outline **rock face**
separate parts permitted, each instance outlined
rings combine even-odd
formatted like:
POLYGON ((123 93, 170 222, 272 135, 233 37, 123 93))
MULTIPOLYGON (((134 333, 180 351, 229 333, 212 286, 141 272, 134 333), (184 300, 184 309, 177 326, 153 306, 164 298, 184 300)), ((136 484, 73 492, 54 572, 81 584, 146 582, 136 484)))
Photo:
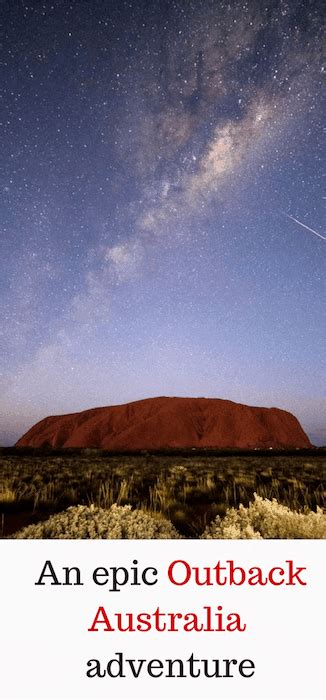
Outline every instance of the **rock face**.
POLYGON ((220 399, 194 398, 176 398, 158 397, 110 407, 96 408, 68 415, 47 417, 36 424, 17 442, 17 447, 77 447, 100 448, 112 450, 127 450, 177 448, 286 448, 295 447, 302 448, 311 446, 310 442, 296 418, 289 412, 276 408, 266 408, 252 407, 220 399))

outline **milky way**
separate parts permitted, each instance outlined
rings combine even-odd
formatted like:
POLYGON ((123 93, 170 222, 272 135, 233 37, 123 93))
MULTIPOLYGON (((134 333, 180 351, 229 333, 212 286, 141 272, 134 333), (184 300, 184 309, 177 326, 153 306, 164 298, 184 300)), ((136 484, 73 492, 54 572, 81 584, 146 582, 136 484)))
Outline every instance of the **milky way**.
POLYGON ((93 0, 73 2, 3 2, 5 32, 4 53, 5 68, 2 131, 1 301, 0 443, 11 443, 32 423, 46 415, 123 402, 154 395, 214 396, 257 405, 275 405, 295 412, 314 441, 325 442, 325 360, 324 313, 325 244, 321 236, 300 229, 296 222, 322 234, 322 39, 324 19, 321 2, 234 2, 163 0, 123 2, 93 0))

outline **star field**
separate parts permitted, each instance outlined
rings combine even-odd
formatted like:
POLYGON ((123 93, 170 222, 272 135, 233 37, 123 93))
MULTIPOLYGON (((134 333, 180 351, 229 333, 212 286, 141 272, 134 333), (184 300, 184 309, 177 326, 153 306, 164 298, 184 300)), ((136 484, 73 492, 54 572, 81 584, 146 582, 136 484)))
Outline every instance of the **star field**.
POLYGON ((325 248, 322 212, 322 41, 324 21, 323 3, 317 1, 233 2, 210 0, 99 1, 13 2, 2 2, 5 29, 2 129, 0 321, 1 328, 0 443, 11 444, 37 420, 48 414, 63 413, 157 395, 214 396, 256 405, 276 405, 294 412, 314 442, 325 443, 325 248))

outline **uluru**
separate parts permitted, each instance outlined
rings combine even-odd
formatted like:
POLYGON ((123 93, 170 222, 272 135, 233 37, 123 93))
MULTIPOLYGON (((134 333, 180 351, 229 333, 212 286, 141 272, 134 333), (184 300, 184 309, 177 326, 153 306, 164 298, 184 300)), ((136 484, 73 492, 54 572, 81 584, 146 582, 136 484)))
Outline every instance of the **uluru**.
POLYGON ((312 445, 294 414, 277 408, 253 407, 227 400, 215 398, 195 398, 155 397, 124 404, 91 409, 71 414, 47 417, 36 424, 17 441, 16 447, 100 448, 114 451, 157 450, 172 448, 218 448, 259 449, 274 448, 308 448, 312 445))

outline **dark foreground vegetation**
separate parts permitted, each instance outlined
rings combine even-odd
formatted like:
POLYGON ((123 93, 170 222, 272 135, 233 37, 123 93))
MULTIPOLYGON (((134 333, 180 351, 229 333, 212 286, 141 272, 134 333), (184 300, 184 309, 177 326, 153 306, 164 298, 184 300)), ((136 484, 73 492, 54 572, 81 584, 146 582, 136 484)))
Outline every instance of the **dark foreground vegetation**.
POLYGON ((229 507, 249 504, 255 492, 264 498, 274 499, 294 510, 325 508, 326 452, 325 448, 287 451, 178 451, 168 450, 163 453, 135 453, 115 454, 97 450, 47 450, 4 448, 0 451, 0 535, 7 536, 27 525, 46 519, 50 515, 77 504, 94 505, 107 509, 114 503, 121 505, 130 504, 151 513, 161 513, 173 522, 182 536, 198 537, 217 514, 223 516, 229 507))

